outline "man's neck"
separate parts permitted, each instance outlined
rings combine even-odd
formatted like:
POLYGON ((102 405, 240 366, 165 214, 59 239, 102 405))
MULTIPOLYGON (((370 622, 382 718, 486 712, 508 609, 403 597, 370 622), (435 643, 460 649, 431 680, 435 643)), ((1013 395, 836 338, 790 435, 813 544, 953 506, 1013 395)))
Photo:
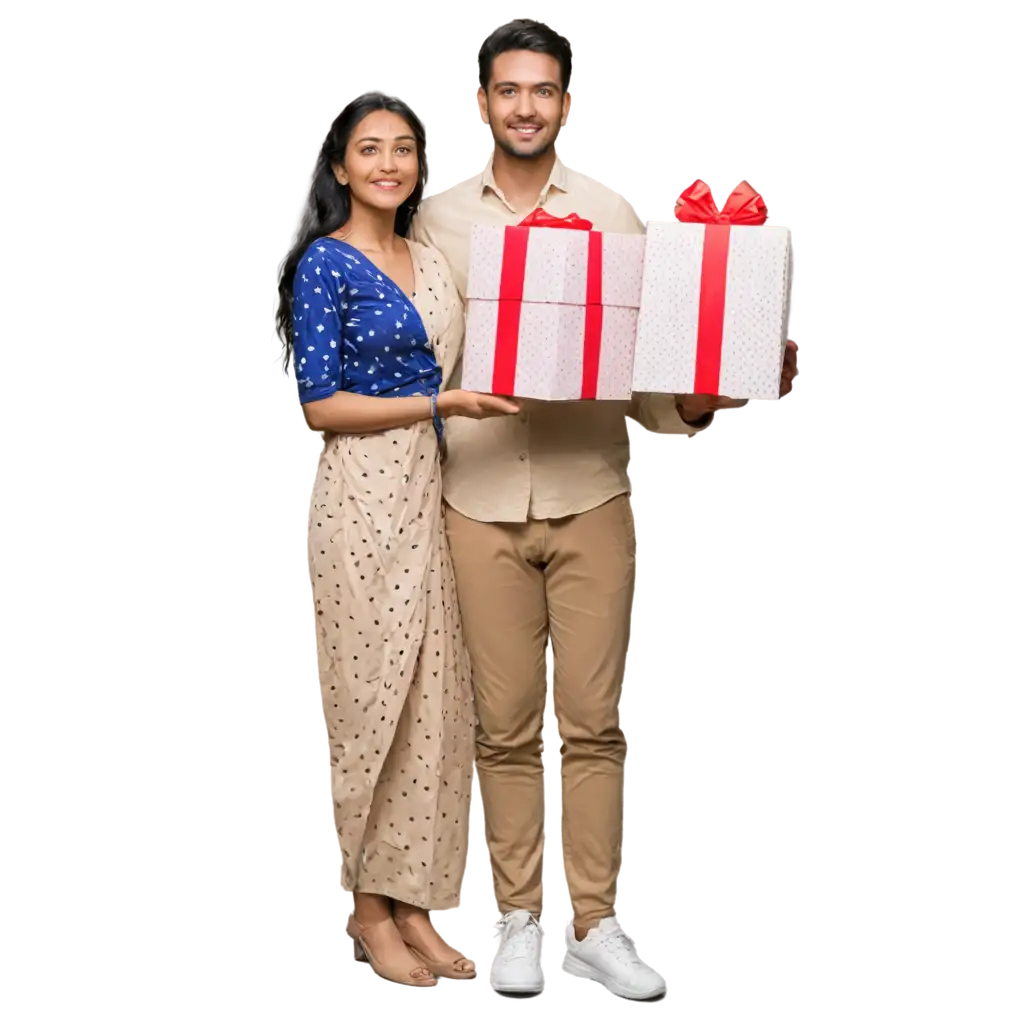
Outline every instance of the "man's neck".
POLYGON ((535 159, 526 159, 512 156, 497 146, 494 151, 493 166, 493 174, 495 182, 511 206, 519 213, 526 214, 536 207, 542 191, 548 182, 557 157, 553 146, 542 156, 535 159))

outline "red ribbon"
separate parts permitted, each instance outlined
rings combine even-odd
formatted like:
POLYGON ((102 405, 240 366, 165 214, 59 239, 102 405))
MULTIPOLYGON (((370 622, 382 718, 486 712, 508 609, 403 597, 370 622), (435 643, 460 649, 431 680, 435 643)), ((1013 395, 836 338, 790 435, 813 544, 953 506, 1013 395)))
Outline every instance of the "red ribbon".
POLYGON ((761 196, 745 181, 741 182, 730 195, 720 212, 708 186, 699 179, 681 193, 676 202, 675 215, 680 222, 705 223, 694 382, 693 391, 698 394, 718 394, 726 294, 726 281, 731 225, 763 225, 767 218, 767 208, 761 196))
POLYGON ((523 227, 548 227, 585 230, 589 231, 593 229, 592 222, 580 217, 574 212, 563 218, 555 217, 542 208, 538 207, 519 223, 523 227))
POLYGON ((557 218, 538 207, 518 225, 505 228, 500 284, 492 389, 495 394, 514 395, 519 333, 523 296, 529 229, 543 227, 584 230, 591 232, 588 242, 587 284, 581 399, 596 399, 600 360, 601 338, 603 326, 602 289, 602 234, 592 231, 593 224, 573 213, 564 218, 557 218))
POLYGON ((742 181, 729 196, 721 212, 717 208, 709 187, 699 179, 681 193, 676 202, 675 217, 682 222, 698 222, 708 224, 734 224, 757 225, 765 223, 768 212, 762 197, 746 181, 742 181))

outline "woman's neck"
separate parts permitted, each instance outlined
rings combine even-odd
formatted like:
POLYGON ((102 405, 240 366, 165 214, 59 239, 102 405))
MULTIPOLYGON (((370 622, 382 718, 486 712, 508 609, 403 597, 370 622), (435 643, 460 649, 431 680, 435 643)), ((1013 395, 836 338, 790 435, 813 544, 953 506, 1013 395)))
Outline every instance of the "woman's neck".
POLYGON ((354 202, 348 220, 334 235, 365 252, 393 253, 400 243, 395 232, 395 210, 378 210, 354 202))

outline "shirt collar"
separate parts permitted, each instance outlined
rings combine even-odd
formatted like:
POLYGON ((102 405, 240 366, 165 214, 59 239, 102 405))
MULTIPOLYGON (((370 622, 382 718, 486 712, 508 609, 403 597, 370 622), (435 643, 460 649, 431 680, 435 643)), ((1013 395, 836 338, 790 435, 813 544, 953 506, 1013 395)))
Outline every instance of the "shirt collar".
MULTIPOLYGON (((541 191, 538 205, 543 206, 547 198, 549 191, 553 188, 563 193, 568 193, 567 180, 567 170, 557 155, 547 182, 541 191)), ((488 189, 492 191, 508 205, 504 195, 494 179, 493 168, 493 154, 484 169, 480 179, 481 194, 488 189)))

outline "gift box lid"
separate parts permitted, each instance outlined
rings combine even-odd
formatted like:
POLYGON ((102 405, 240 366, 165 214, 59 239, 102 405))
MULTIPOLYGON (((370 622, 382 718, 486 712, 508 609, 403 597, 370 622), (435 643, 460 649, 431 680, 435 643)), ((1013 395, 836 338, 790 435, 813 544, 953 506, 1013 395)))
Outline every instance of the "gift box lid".
POLYGON ((512 297, 502 294, 503 261, 505 254, 506 232, 512 233, 526 253, 522 279, 522 301, 556 303, 582 306, 588 303, 588 276, 592 237, 600 238, 601 264, 601 305, 639 308, 642 286, 644 251, 644 236, 594 232, 573 229, 510 227, 476 224, 471 229, 470 260, 466 299, 495 300, 512 297))

